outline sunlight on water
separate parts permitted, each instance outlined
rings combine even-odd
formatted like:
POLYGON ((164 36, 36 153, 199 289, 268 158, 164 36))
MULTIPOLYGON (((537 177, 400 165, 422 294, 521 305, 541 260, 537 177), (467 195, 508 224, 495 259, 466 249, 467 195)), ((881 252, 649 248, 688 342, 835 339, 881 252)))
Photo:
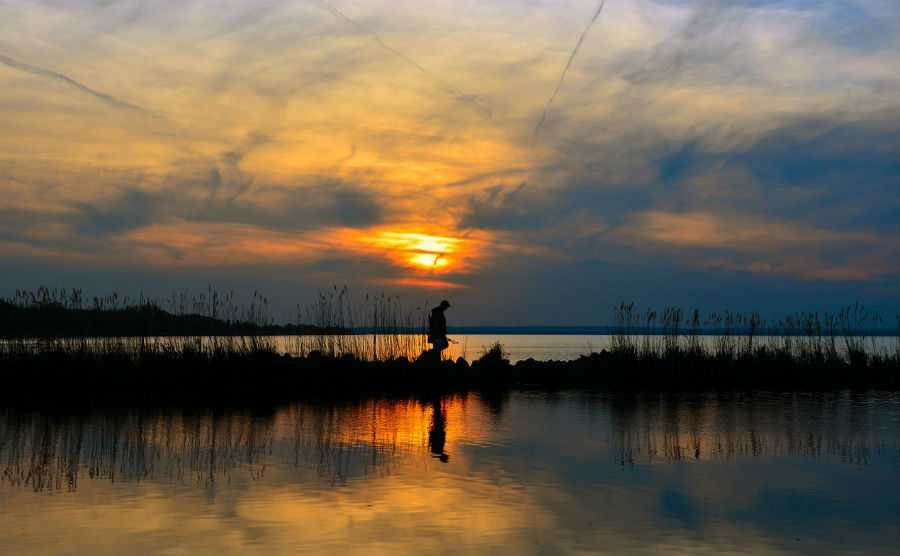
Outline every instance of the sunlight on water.
MULTIPOLYGON (((612 347, 614 337, 609 335, 565 334, 455 334, 451 332, 449 346, 443 353, 443 358, 455 360, 460 356, 471 362, 480 357, 496 342, 503 346, 505 356, 513 363, 531 358, 538 360, 571 360, 612 347)), ((430 347, 424 334, 339 334, 312 336, 267 336, 254 338, 262 346, 269 346, 281 354, 305 355, 315 350, 330 355, 349 353, 364 359, 387 359, 400 356, 413 360, 430 347)), ((79 338, 54 340, 50 347, 66 349, 79 349, 82 345, 108 351, 124 350, 134 352, 155 345, 165 350, 167 346, 201 345, 208 350, 214 349, 218 343, 240 347, 249 347, 249 338, 219 337, 172 337, 153 336, 144 338, 79 338)), ((869 337, 859 346, 869 354, 890 355, 897 353, 900 347, 894 337, 869 337)), ((637 346, 656 346, 662 351, 663 336, 635 336, 629 336, 637 346)), ((779 345, 785 338, 778 336, 760 336, 754 338, 755 345, 779 345)), ((47 340, 17 340, 16 346, 24 345, 35 350, 46 349, 47 340)), ((714 351, 718 336, 699 336, 697 340, 707 351, 714 351)), ((747 336, 731 336, 736 345, 745 345, 747 336)), ((846 353, 845 346, 839 342, 835 349, 842 355, 846 353)), ((806 338, 794 338, 795 350, 802 341, 811 341, 806 338)), ((825 337, 812 339, 827 342, 825 337)), ((686 345, 687 337, 681 337, 682 342, 686 345)), ((0 340, 0 349, 4 346, 4 340, 0 340)))
POLYGON ((893 553, 900 537, 900 398, 895 394, 811 394, 689 397, 519 393, 431 399, 293 405, 269 411, 135 411, 49 414, 9 410, 0 413, 0 536, 10 554, 87 553, 94 554, 399 553, 657 553, 840 553, 857 546, 875 554, 893 553))

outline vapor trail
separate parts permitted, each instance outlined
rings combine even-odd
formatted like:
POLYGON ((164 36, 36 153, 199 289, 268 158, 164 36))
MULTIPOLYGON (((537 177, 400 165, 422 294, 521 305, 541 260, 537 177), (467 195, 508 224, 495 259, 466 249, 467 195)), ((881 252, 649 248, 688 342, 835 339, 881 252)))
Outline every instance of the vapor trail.
POLYGON ((579 38, 567 61, 554 91, 545 106, 541 117, 533 132, 537 135, 544 123, 549 109, 554 101, 562 86, 566 76, 590 30, 598 19, 605 6, 606 0, 601 0, 592 18, 586 26, 579 38))
POLYGON ((35 75, 63 82, 110 105, 123 109, 147 113, 145 109, 141 107, 118 99, 110 95, 91 88, 61 73, 24 63, 4 55, 0 53, 0 63, 12 68, 35 75))
POLYGON ((335 6, 325 0, 315 0, 322 6, 336 17, 342 19, 352 26, 370 36, 380 47, 394 55, 413 67, 433 81, 459 102, 472 106, 486 119, 492 119, 492 111, 477 100, 476 96, 464 93, 417 62, 404 53, 386 43, 378 33, 351 18, 335 6))

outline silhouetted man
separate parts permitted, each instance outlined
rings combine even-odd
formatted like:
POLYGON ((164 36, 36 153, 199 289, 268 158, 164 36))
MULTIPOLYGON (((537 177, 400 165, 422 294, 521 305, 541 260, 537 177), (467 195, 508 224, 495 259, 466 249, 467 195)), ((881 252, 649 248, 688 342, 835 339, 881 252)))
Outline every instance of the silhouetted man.
POLYGON ((447 338, 447 323, 444 311, 451 306, 447 300, 443 300, 440 305, 432 309, 428 321, 428 342, 433 345, 432 351, 439 359, 441 352, 449 346, 449 342, 447 338))

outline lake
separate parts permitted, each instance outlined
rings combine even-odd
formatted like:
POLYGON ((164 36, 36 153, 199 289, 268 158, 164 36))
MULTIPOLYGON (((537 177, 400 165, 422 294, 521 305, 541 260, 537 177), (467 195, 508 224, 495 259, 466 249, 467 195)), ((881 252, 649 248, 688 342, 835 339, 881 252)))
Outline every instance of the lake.
POLYGON ((576 391, 551 394, 525 391, 425 399, 306 403, 249 411, 219 410, 97 410, 80 412, 0 409, 0 545, 7 554, 513 554, 898 554, 900 535, 900 394, 879 392, 666 395, 616 395, 576 391))
MULTIPOLYGON (((512 363, 531 358, 538 360, 570 360, 612 347, 613 336, 606 334, 478 334, 450 333, 451 344, 444 352, 445 357, 455 359, 462 356, 469 361, 477 360, 493 343, 500 343, 512 363)), ((352 353, 363 358, 372 358, 374 353, 379 359, 402 355, 412 359, 428 348, 423 335, 403 334, 357 334, 349 335, 297 336, 265 336, 257 338, 261 343, 272 346, 277 352, 300 355, 316 350, 331 354, 352 353)), ((115 351, 121 347, 135 352, 144 346, 173 344, 177 346, 196 341, 193 337, 149 337, 142 338, 83 338, 50 340, 50 346, 85 344, 99 351, 115 351)), ((768 345, 796 352, 804 345, 825 348, 832 339, 822 336, 754 336, 753 346, 768 345)), ((870 336, 856 339, 859 348, 871 354, 892 355, 900 352, 900 339, 896 336, 870 336)), ((629 335, 630 340, 638 347, 649 345, 659 352, 663 351, 664 335, 629 335)), ((0 348, 6 347, 10 341, 38 351, 46 348, 47 340, 30 339, 26 340, 0 340, 0 348)), ((712 353, 720 336, 702 335, 697 337, 698 343, 712 353)), ((234 337, 200 337, 200 343, 210 350, 217 341, 229 343, 234 337)), ((749 337, 741 335, 734 335, 730 336, 739 348, 746 347, 749 337)), ((836 351, 846 353, 845 339, 839 335, 835 339, 836 351)), ((688 347, 688 337, 682 334, 679 339, 683 347, 688 347)))
MULTIPOLYGON (((613 340, 612 335, 564 334, 451 334, 450 336, 456 343, 451 345, 447 353, 452 357, 464 356, 470 361, 478 357, 493 343, 500 342, 512 363, 529 358, 540 360, 570 360, 611 347, 613 340)), ((868 353, 893 353, 900 348, 897 337, 887 336, 875 336, 863 339, 862 346, 868 353)), ((632 341, 639 346, 648 341, 662 352, 663 335, 650 336, 632 335, 632 341)), ((780 336, 755 336, 753 340, 754 345, 782 345, 786 337, 780 336)), ((699 344, 712 352, 718 336, 702 335, 698 337, 699 344)), ((802 335, 790 338, 795 346, 810 339, 802 335)), ((836 342, 838 352, 844 352, 845 346, 843 337, 837 337, 836 342)), ((747 336, 737 335, 733 337, 739 345, 745 345, 748 340, 747 336)), ((825 345, 831 340, 823 336, 812 339, 825 345)), ((687 336, 681 336, 682 345, 687 346, 687 336)))

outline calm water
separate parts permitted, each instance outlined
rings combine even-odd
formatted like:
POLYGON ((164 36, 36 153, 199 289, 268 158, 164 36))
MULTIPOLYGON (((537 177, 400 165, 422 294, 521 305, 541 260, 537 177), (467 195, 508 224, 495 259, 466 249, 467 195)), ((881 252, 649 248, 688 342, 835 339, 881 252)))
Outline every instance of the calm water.
MULTIPOLYGON (((461 356, 470 361, 478 358, 493 344, 499 342, 512 362, 533 358, 539 360, 570 360, 611 347, 613 337, 608 335, 562 334, 450 334, 452 343, 444 353, 446 357, 454 359, 461 356)), ((422 336, 405 335, 389 336, 356 335, 339 337, 289 336, 267 337, 263 340, 273 345, 279 352, 292 354, 305 353, 315 348, 325 352, 351 352, 367 358, 372 356, 376 343, 379 358, 386 358, 392 355, 405 355, 413 359, 427 347, 422 336)), ((900 354, 900 340, 896 337, 885 336, 865 338, 861 347, 872 354, 900 354)), ((100 345, 126 344, 136 350, 140 344, 137 338, 88 339, 88 343, 100 345)), ((662 345, 663 336, 631 336, 636 345, 641 346, 648 340, 655 345, 662 345)), ((754 338, 754 345, 783 345, 784 337, 762 337, 754 338)), ((172 338, 159 337, 146 339, 151 342, 165 343, 171 341, 182 343, 192 341, 185 338, 172 338)), ((699 341, 710 350, 714 350, 716 336, 700 336, 699 341)), ((793 337, 792 342, 795 350, 800 348, 800 343, 811 340, 804 337, 793 337)), ((209 347, 218 339, 205 336, 201 342, 209 347)), ((38 340, 28 340, 34 349, 42 349, 42 342, 38 340)), ((746 336, 734 336, 737 345, 746 345, 746 336)), ((845 349, 843 339, 838 338, 836 346, 838 351, 843 353, 845 349)), ((824 347, 829 340, 823 337, 819 339, 824 347)), ((686 346, 687 337, 681 337, 686 346)))
POLYGON ((884 393, 678 397, 602 395, 575 392, 556 395, 517 393, 489 399, 473 395, 440 399, 320 405, 298 404, 260 413, 194 411, 94 413, 79 416, 0 410, 0 549, 3 554, 593 554, 597 553, 898 554, 900 543, 900 395, 884 393))
MULTIPOLYGON (((451 345, 448 352, 452 357, 464 356, 470 361, 478 357, 491 345, 496 342, 501 343, 512 362, 530 358, 538 360, 572 360, 584 355, 611 348, 613 337, 609 335, 560 334, 552 335, 524 334, 495 335, 491 334, 450 335, 457 343, 451 345)), ((870 353, 895 353, 900 350, 900 346, 896 337, 867 337, 862 346, 870 353)), ((641 345, 647 339, 657 345, 662 345, 663 336, 652 336, 648 338, 642 336, 632 336, 636 345, 641 345)), ((754 345, 764 345, 771 341, 777 344, 783 343, 783 338, 762 336, 754 338, 754 345)), ((717 338, 713 336, 700 336, 698 341, 712 351, 717 338)), ((842 353, 845 347, 841 338, 837 340, 837 350, 842 353)), ((747 336, 735 336, 736 341, 741 345, 747 341, 747 336)), ((793 337, 794 346, 807 339, 800 337, 793 337)), ((822 337, 823 345, 828 340, 822 337)), ((682 337, 686 345, 687 337, 682 337)))

